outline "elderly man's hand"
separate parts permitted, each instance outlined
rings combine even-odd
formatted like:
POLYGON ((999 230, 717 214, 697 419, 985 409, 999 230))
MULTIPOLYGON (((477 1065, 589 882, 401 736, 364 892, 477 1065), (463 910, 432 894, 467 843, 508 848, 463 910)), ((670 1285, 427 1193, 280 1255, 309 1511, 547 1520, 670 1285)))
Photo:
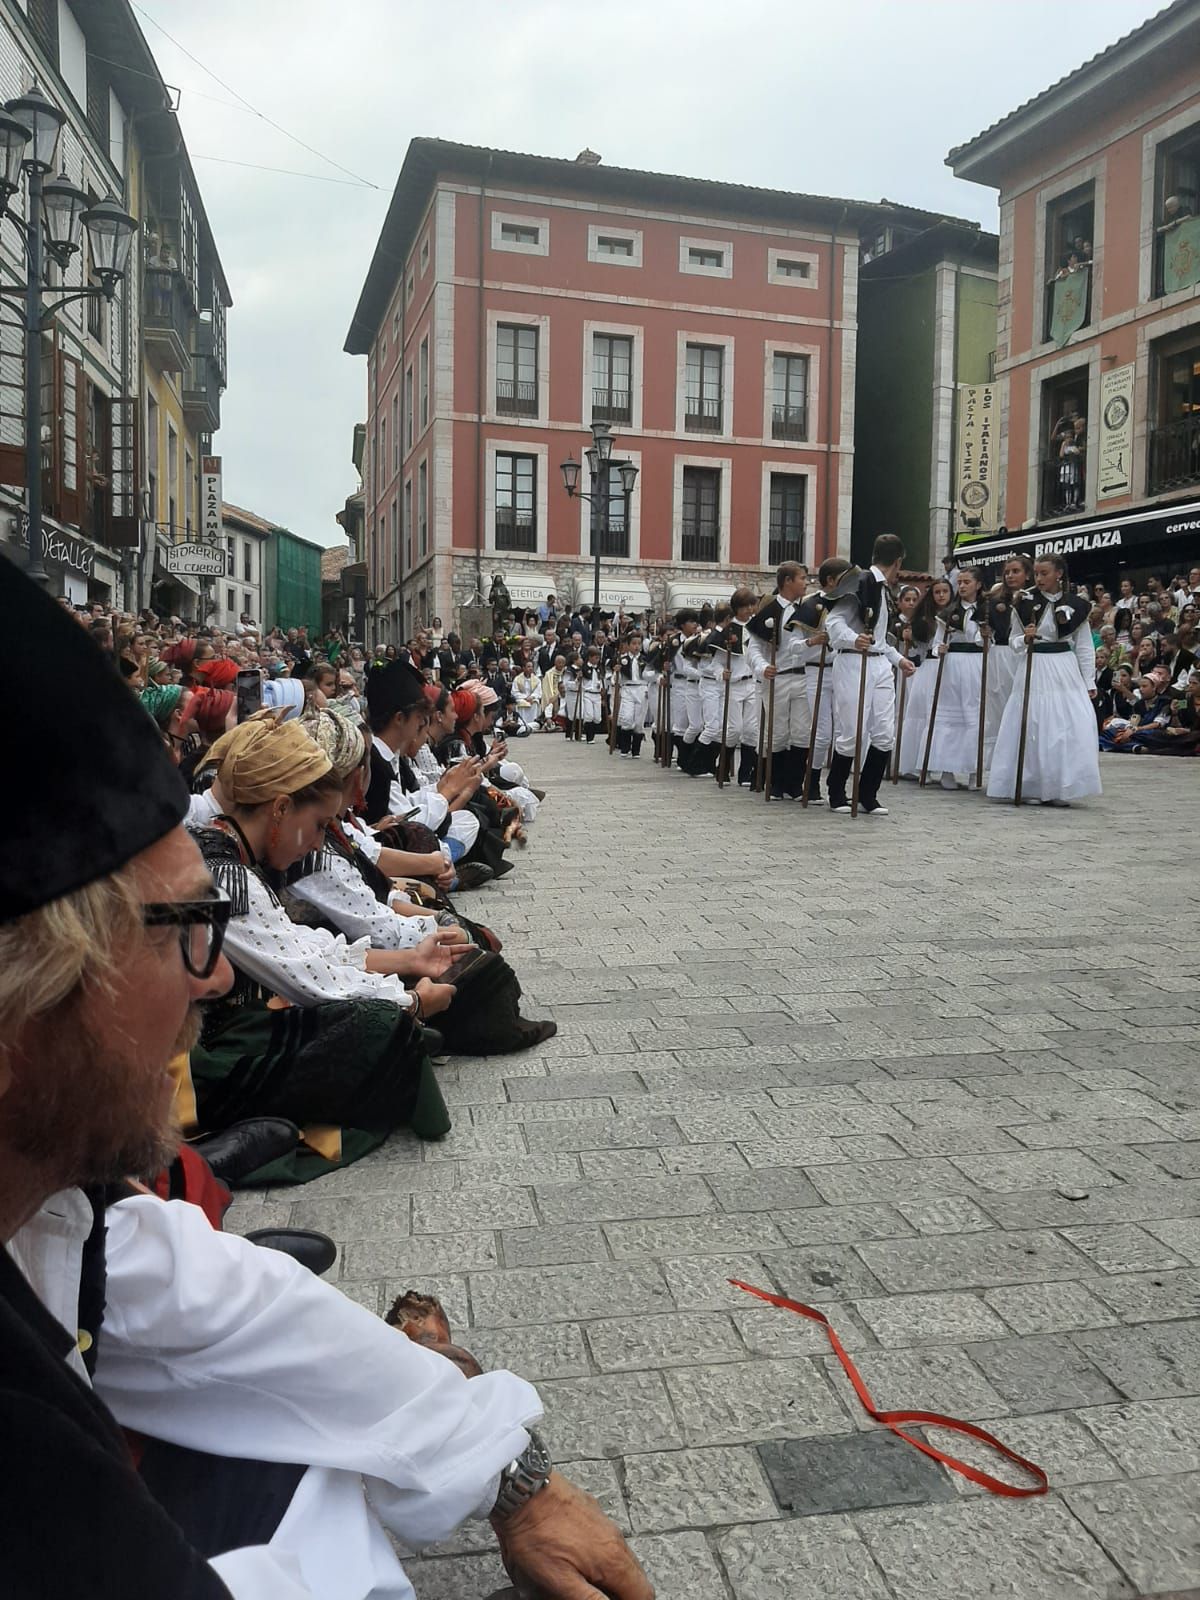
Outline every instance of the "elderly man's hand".
POLYGON ((653 1588, 616 1526, 606 1517, 595 1500, 554 1471, 545 1487, 510 1517, 492 1519, 505 1568, 522 1594, 555 1600, 655 1600, 653 1588))

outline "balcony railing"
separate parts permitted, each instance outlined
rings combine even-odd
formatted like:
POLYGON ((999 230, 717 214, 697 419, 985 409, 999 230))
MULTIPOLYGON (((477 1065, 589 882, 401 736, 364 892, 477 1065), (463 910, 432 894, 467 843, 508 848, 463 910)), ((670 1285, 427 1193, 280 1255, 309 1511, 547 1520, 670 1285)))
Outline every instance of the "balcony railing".
POLYGON ((706 529, 690 529, 685 528, 682 535, 681 546, 681 558, 686 561, 703 562, 717 562, 719 555, 719 532, 716 528, 706 529))
POLYGON ((535 511, 524 511, 510 507, 498 507, 496 511, 495 530, 495 542, 497 550, 522 551, 537 551, 537 520, 535 511))
POLYGON ((628 530, 620 515, 610 517, 609 528, 605 531, 593 529, 591 543, 590 554, 594 556, 597 552, 597 543, 599 547, 598 553, 603 557, 627 559, 629 555, 629 543, 628 530))
POLYGON ((496 409, 499 414, 532 417, 538 416, 538 386, 536 381, 526 382, 503 379, 497 379, 496 409))
POLYGON ((1161 425, 1151 430, 1149 492, 1156 493, 1200 481, 1200 412, 1161 425))
POLYGON ((711 432, 720 432, 722 425, 722 400, 720 396, 704 396, 693 394, 687 394, 685 402, 685 427, 688 431, 711 432))
POLYGON ((183 389, 183 405, 186 419, 201 433, 212 433, 219 429, 221 384, 215 358, 207 353, 191 356, 184 374, 183 389))
POLYGON ((598 388, 593 390, 592 413, 592 421, 603 421, 611 423, 630 423, 632 418, 630 390, 598 388))
POLYGON ((144 274, 143 331, 147 351, 163 371, 183 372, 188 362, 191 346, 191 312, 190 293, 182 273, 172 268, 147 268, 144 274))
POLYGON ((772 437, 777 440, 804 441, 808 438, 807 413, 807 406, 799 405, 776 404, 772 409, 772 437))
POLYGON ((1079 513, 1085 509, 1086 458, 1081 454, 1063 461, 1056 456, 1041 463, 1041 486, 1040 515, 1045 518, 1055 518, 1079 513))
POLYGON ((804 546, 803 530, 785 530, 773 524, 770 528, 769 533, 768 564, 777 566, 786 561, 803 561, 804 546))

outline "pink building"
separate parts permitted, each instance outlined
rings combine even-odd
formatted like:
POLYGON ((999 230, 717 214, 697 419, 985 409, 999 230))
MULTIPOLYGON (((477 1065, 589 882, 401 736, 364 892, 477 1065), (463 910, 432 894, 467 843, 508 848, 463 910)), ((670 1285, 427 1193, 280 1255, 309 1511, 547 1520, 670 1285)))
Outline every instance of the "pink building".
POLYGON ((938 220, 925 212, 606 167, 588 151, 572 162, 417 138, 408 150, 344 348, 368 357, 368 424, 364 475, 371 626, 378 637, 402 639, 435 614, 446 624, 501 571, 515 604, 535 604, 548 594, 591 600, 593 559, 589 505, 565 495, 559 463, 588 447, 592 421, 607 420, 617 436, 616 451, 640 468, 631 503, 615 497, 602 562, 602 605, 635 611, 727 597, 737 581, 760 585, 780 559, 814 561, 849 550, 853 461, 856 295, 860 244, 938 220))
POLYGON ((1008 549, 1064 553, 1074 578, 1116 583, 1128 575, 1139 589, 1150 574, 1170 577, 1200 564, 1200 0, 1179 0, 948 156, 954 174, 998 189, 1001 219, 996 377, 1000 395, 1001 528, 982 528, 957 540, 980 560, 996 560, 1008 549))

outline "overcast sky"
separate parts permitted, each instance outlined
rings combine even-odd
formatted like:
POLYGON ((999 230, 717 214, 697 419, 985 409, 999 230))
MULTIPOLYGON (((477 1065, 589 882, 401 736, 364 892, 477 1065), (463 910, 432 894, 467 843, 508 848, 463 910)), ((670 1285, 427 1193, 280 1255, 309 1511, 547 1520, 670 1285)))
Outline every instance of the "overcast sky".
POLYGON ((426 135, 566 158, 589 146, 615 165, 869 200, 885 198, 996 224, 994 192, 952 178, 944 155, 1158 10, 1143 0, 1100 0, 1057 13, 1038 0, 974 6, 943 0, 615 0, 592 6, 540 0, 210 0, 151 0, 135 8, 166 81, 180 89, 182 123, 235 303, 229 323, 229 379, 216 446, 223 456, 225 497, 322 544, 341 539, 333 517, 357 484, 350 458, 352 427, 365 417, 365 358, 344 355, 343 342, 408 141, 426 135), (161 33, 157 24, 267 117, 377 188, 362 187, 249 112, 161 33), (203 159, 216 157, 343 180, 314 182, 203 159))

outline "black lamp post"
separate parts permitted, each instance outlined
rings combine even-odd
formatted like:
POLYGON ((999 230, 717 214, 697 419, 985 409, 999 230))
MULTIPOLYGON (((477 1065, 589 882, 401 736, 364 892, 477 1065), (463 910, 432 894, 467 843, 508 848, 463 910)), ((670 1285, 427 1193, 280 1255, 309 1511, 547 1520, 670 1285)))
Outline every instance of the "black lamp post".
POLYGON ((46 181, 55 164, 65 115, 35 85, 27 94, 9 102, 0 112, 0 222, 25 179, 27 196, 26 219, 20 226, 27 267, 27 283, 0 286, 0 296, 20 297, 24 301, 21 323, 25 336, 27 575, 44 586, 50 581, 43 564, 42 533, 42 334, 62 307, 71 301, 102 296, 110 302, 125 271, 137 222, 110 196, 91 206, 87 195, 63 175, 46 181), (65 292, 43 305, 45 253, 62 269, 80 249, 81 226, 86 231, 98 284, 65 292))
POLYGON ((579 491, 580 463, 569 456, 560 466, 568 498, 579 497, 592 505, 591 523, 594 563, 593 620, 600 607, 600 569, 601 553, 610 530, 611 498, 611 471, 615 466, 620 476, 627 520, 630 500, 639 470, 630 459, 612 460, 614 438, 610 426, 602 421, 592 424, 593 445, 585 451, 589 469, 590 492, 579 491))

